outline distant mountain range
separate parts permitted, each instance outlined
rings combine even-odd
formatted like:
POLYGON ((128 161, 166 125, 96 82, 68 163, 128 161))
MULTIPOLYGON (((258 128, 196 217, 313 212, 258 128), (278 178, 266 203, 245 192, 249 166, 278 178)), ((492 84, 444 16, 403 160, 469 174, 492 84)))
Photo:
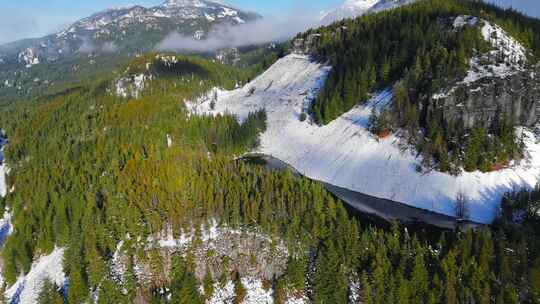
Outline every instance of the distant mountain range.
MULTIPOLYGON (((191 38, 195 41, 216 38, 222 26, 235 26, 249 23, 262 18, 259 14, 238 9, 217 0, 170 0, 153 7, 133 6, 107 9, 77 21, 63 30, 41 38, 20 40, 0 46, 0 97, 1 101, 24 99, 49 91, 62 90, 67 84, 98 76, 103 71, 108 70, 124 59, 140 55, 154 50, 173 33, 177 34, 181 37, 191 38)), ((411 2, 413 0, 347 0, 343 5, 331 11, 324 13, 320 22, 326 24, 342 19, 391 8, 411 2)), ((216 60, 225 63, 239 61, 237 48, 214 51, 216 60), (228 58, 230 54, 235 55, 227 60, 221 59, 228 58)))
MULTIPOLYGON (((247 23, 262 18, 257 13, 249 12, 235 8, 217 0, 169 0, 159 5, 149 8, 137 5, 128 7, 113 8, 102 11, 76 22, 62 31, 41 38, 20 40, 0 46, 0 64, 4 70, 24 67, 28 68, 44 62, 53 62, 80 54, 117 53, 133 55, 150 51, 170 33, 175 33, 198 40, 205 40, 212 28, 218 25, 235 25, 247 23)), ((413 2, 415 0, 346 0, 344 4, 330 11, 323 13, 320 21, 325 25, 342 19, 355 17, 366 13, 377 12, 413 2)))
POLYGON ((78 21, 60 32, 41 38, 24 40, 0 46, 0 63, 6 65, 22 65, 28 67, 44 62, 53 62, 63 58, 82 53, 86 54, 104 52, 140 53, 150 50, 170 33, 175 32, 198 39, 204 39, 211 27, 220 24, 228 24, 233 25, 242 24, 261 17, 257 14, 241 11, 217 1, 203 0, 169 0, 158 6, 147 8, 140 6, 108 9, 78 21))

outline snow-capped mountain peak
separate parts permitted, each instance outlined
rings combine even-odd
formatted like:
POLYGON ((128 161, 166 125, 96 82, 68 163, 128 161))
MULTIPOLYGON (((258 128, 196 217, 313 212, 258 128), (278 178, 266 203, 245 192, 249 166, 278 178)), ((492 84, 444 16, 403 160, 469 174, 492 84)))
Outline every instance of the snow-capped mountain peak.
POLYGON ((161 6, 170 7, 205 7, 209 4, 215 4, 224 5, 226 4, 222 1, 216 0, 168 0, 161 6))
POLYGON ((96 13, 88 17, 79 20, 59 32, 45 37, 21 42, 11 47, 3 47, 3 51, 0 55, 3 63, 13 64, 14 68, 25 67, 29 68, 37 64, 55 62, 61 59, 80 54, 93 54, 103 52, 129 54, 139 53, 152 50, 160 40, 165 39, 170 33, 177 32, 185 36, 191 36, 198 40, 203 39, 214 25, 233 25, 244 24, 260 18, 258 14, 237 9, 220 0, 166 0, 162 4, 151 7, 145 7, 139 5, 111 8, 96 13))
POLYGON ((321 20, 321 24, 329 24, 344 19, 357 17, 368 13, 372 13, 394 8, 414 2, 416 0, 346 0, 342 5, 335 9, 322 13, 321 20))

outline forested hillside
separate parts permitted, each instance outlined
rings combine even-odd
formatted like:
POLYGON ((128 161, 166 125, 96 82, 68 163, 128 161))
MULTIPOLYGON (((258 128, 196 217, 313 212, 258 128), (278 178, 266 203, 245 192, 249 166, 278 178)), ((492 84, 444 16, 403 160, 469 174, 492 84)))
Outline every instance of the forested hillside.
MULTIPOLYGON (((488 171, 499 165, 520 157, 520 147, 513 131, 514 123, 501 118, 488 128, 464 128, 462 123, 450 124, 440 111, 432 111, 432 96, 449 87, 465 77, 471 67, 471 58, 492 50, 492 46, 482 37, 481 26, 456 26, 454 22, 457 16, 474 16, 501 26, 528 49, 528 66, 533 66, 540 51, 540 21, 510 10, 504 10, 480 1, 454 0, 449 1, 427 0, 393 10, 336 23, 330 26, 308 31, 296 38, 311 42, 309 52, 320 60, 333 66, 333 70, 321 94, 312 107, 311 112, 318 124, 327 124, 356 105, 366 101, 371 93, 390 87, 394 89, 395 100, 391 113, 386 113, 378 121, 374 132, 384 134, 390 130, 405 130, 409 139, 423 155, 429 166, 429 160, 433 158, 438 162, 437 167, 443 171, 456 171, 455 166, 463 166, 469 171, 477 170, 488 171)), ((509 63, 517 65, 526 64, 512 58, 509 63)))
MULTIPOLYGON (((398 225, 378 227, 347 212, 342 202, 336 200, 318 184, 285 172, 279 173, 233 161, 233 156, 255 145, 258 132, 264 130, 264 112, 253 116, 241 125, 232 117, 189 117, 182 100, 195 98, 213 85, 233 86, 242 76, 235 79, 234 72, 225 79, 218 76, 228 68, 185 57, 183 61, 211 74, 192 74, 189 82, 176 81, 175 90, 168 90, 173 80, 155 80, 139 99, 123 99, 107 93, 107 82, 88 85, 74 91, 41 100, 41 104, 18 105, 5 111, 1 121, 11 140, 6 152, 12 170, 8 184, 16 189, 1 202, 12 210, 14 231, 2 249, 3 275, 9 287, 21 273, 29 271, 33 260, 52 251, 55 246, 65 248, 64 269, 69 279, 69 288, 63 289, 68 303, 78 303, 92 298, 101 303, 132 303, 136 299, 150 303, 200 303, 211 297, 213 282, 235 282, 235 296, 239 304, 245 292, 238 278, 244 274, 224 263, 219 269, 221 274, 211 272, 200 281, 195 274, 201 265, 193 262, 190 252, 197 252, 197 242, 174 255, 171 268, 156 265, 151 272, 157 279, 166 268, 167 279, 150 282, 139 281, 133 274, 137 264, 131 264, 127 270, 128 280, 120 280, 115 276, 112 262, 120 242, 148 238, 170 228, 176 234, 215 220, 222 226, 263 233, 284 242, 289 253, 285 272, 267 282, 275 303, 284 303, 292 297, 305 295, 315 303, 346 303, 348 299, 365 303, 499 303, 534 302, 540 290, 536 213, 528 213, 521 228, 506 220, 500 228, 467 233, 410 231, 398 225), (527 234, 513 232, 523 229, 533 229, 527 234), (196 290, 204 285, 205 297, 196 290), (170 294, 161 293, 166 287, 170 294)), ((152 249, 134 244, 125 247, 129 260, 158 265, 163 257, 158 248, 152 249)), ((51 283, 46 283, 40 295, 41 303, 62 302, 62 296, 51 283)), ((506 204, 507 209, 530 210, 530 201, 522 199, 520 204, 506 204)), ((521 194, 515 198, 530 198, 521 194)))
MULTIPOLYGON (((282 55, 281 51, 263 55, 241 69, 194 57, 172 54, 148 54, 135 59, 118 71, 49 95, 1 108, 0 124, 10 140, 4 151, 9 168, 7 196, 0 200, 0 207, 6 210, 13 228, 1 248, 1 302, 17 303, 31 292, 38 303, 284 303, 361 303, 365 304, 412 303, 540 303, 540 189, 507 194, 501 204, 500 215, 493 225, 465 231, 446 231, 418 224, 385 223, 361 216, 324 189, 322 184, 286 171, 278 172, 237 159, 258 145, 259 135, 267 129, 267 112, 263 108, 239 119, 231 115, 197 116, 186 106, 216 88, 231 89, 254 78, 282 55), (60 256, 66 280, 33 275, 60 256), (126 84, 145 83, 136 96, 117 94, 120 79, 126 84), (269 296, 263 301, 249 301, 253 288, 269 296)), ((534 48, 536 34, 526 34, 534 21, 475 2, 428 0, 406 8, 346 22, 323 29, 317 55, 331 60, 335 67, 313 110, 321 123, 355 105, 352 98, 344 106, 344 79, 367 79, 361 91, 353 91, 361 97, 401 80, 409 112, 413 113, 402 127, 420 128, 426 121, 416 109, 421 95, 436 91, 435 87, 463 73, 462 59, 471 55, 469 46, 489 48, 472 27, 444 35, 438 29, 447 17, 483 8, 484 17, 507 21, 507 30, 522 34, 523 43, 534 48), (420 57, 419 72, 413 86, 404 86, 415 75, 412 68, 420 57), (465 53, 443 56, 445 48, 455 45, 465 53), (337 44, 331 32, 343 26, 342 44, 337 44), (373 40, 344 48, 346 44, 365 36, 373 40), (393 55, 403 51, 403 59, 379 57, 383 51, 393 55), (387 41, 374 32, 384 30, 396 36, 387 41), (351 52, 347 57, 337 56, 341 52, 351 52), (435 73, 441 66, 449 69, 435 73)), ((292 103, 290 99, 269 101, 282 104, 292 103)))

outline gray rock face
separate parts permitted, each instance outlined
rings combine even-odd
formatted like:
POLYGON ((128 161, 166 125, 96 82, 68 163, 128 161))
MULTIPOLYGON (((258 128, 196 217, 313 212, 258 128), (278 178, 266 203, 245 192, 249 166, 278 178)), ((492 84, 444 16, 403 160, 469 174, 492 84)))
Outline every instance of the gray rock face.
POLYGON ((540 67, 532 69, 503 78, 492 77, 482 79, 470 84, 461 84, 447 96, 430 99, 428 111, 442 113, 444 120, 451 125, 462 125, 466 128, 477 126, 490 127, 494 121, 505 119, 511 124, 532 127, 540 120, 540 67))
POLYGON ((298 38, 293 41, 293 47, 292 52, 296 54, 300 54, 302 55, 311 53, 311 51, 316 43, 319 41, 322 35, 317 33, 313 33, 315 34, 310 34, 306 39, 302 38, 298 38))

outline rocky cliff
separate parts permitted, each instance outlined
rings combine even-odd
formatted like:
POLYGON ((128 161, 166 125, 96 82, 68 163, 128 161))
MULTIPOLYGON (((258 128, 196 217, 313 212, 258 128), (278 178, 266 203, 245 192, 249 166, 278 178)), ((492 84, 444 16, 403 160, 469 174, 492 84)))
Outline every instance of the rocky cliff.
POLYGON ((505 120, 511 124, 532 127, 540 120, 540 67, 535 67, 503 78, 497 77, 489 77, 480 79, 472 83, 463 83, 453 88, 449 93, 436 95, 430 99, 428 112, 441 112, 445 121, 450 125, 462 125, 466 128, 477 126, 490 127, 494 121, 500 121, 505 120))

